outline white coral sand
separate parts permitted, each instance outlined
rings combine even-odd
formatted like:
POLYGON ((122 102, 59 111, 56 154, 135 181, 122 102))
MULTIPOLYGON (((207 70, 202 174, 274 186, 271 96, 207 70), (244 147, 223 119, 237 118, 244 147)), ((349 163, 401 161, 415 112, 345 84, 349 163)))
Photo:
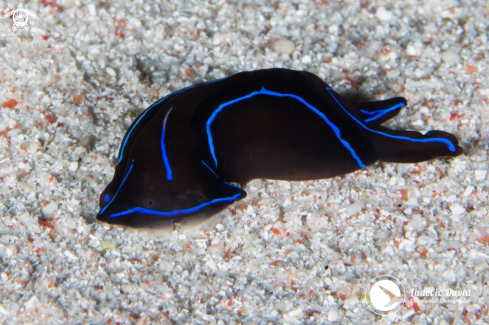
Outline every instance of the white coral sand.
MULTIPOLYGON (((266 324, 370 323, 392 323, 475 324, 489 321, 487 278, 489 262, 487 150, 489 126, 488 34, 489 6, 483 1, 318 1, 296 0, 250 2, 218 0, 110 1, 49 0, 24 3, 38 18, 29 18, 29 31, 11 31, 12 18, 0 21, 0 320, 4 324, 266 324), (456 134, 465 151, 463 156, 417 164, 377 164, 343 177, 307 182, 257 180, 247 184, 248 197, 223 213, 223 219, 192 237, 178 230, 162 236, 94 223, 99 194, 112 178, 120 142, 130 122, 148 105, 168 93, 198 82, 224 77, 240 71, 273 67, 282 67, 310 71, 325 79, 334 89, 354 99, 379 99, 397 96, 407 97, 409 104, 388 126, 392 128, 421 130, 438 129, 456 134), (409 294, 409 290, 471 290, 465 303, 427 303, 411 296, 400 311, 380 319, 367 308, 363 292, 370 279, 383 274, 399 278, 409 294), (273 45, 278 40, 290 40, 285 49, 273 45)), ((15 1, 0 1, 3 14, 19 6, 15 1)))

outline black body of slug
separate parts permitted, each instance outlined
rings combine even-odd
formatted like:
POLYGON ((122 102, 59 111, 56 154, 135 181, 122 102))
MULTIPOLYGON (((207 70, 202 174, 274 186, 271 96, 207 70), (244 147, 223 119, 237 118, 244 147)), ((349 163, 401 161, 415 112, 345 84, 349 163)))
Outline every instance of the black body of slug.
POLYGON ((246 191, 228 182, 246 182, 256 178, 296 181, 327 178, 345 174, 365 167, 379 160, 390 162, 421 162, 441 156, 457 156, 463 153, 454 135, 441 131, 431 131, 425 134, 413 131, 396 131, 380 126, 383 122, 397 115, 406 102, 402 96, 381 101, 359 103, 351 101, 332 90, 323 80, 311 73, 282 69, 270 69, 239 73, 230 77, 189 87, 168 95, 145 110, 133 123, 123 139, 114 178, 101 195, 98 219, 111 224, 119 224, 134 227, 162 227, 187 217, 207 218, 246 196, 246 191))

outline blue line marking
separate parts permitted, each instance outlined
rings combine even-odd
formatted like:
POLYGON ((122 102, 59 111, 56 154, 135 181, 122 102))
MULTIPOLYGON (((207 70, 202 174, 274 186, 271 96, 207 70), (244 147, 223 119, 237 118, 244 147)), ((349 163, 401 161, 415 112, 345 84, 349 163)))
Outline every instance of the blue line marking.
POLYGON ((138 212, 143 214, 147 214, 161 216, 172 216, 180 214, 185 214, 195 212, 202 208, 212 204, 223 202, 232 202, 239 198, 242 195, 239 193, 231 197, 225 198, 219 198, 199 205, 192 208, 171 211, 167 212, 163 212, 149 209, 138 207, 122 212, 110 215, 111 219, 112 218, 118 217, 138 212))
POLYGON ((388 109, 373 111, 371 112, 363 110, 360 110, 361 113, 368 115, 377 115, 372 117, 364 120, 366 121, 364 122, 370 122, 378 119, 388 113, 401 107, 404 107, 405 105, 404 103, 400 103, 388 109))
MULTIPOLYGON (((177 210, 165 212, 137 207, 129 210, 114 214, 110 215, 110 218, 118 217, 137 212, 145 214, 149 214, 161 216, 174 216, 174 215, 190 213, 198 211, 200 209, 212 204, 223 202, 232 202, 239 198, 243 194, 239 193, 231 197, 215 199, 205 203, 199 205, 192 208, 177 210)), ((219 178, 211 168, 203 161, 202 162, 215 176, 219 178)), ((228 185, 236 188, 241 189, 241 188, 235 185, 226 182, 222 182, 228 185)), ((132 169, 132 164, 131 167, 123 181, 121 187, 127 177, 132 169)), ((108 205, 100 212, 102 213, 108 205)), ((114 199, 120 189, 119 189, 114 197, 114 199)), ((173 222, 178 219, 172 219, 173 222)))
POLYGON ((183 90, 184 89, 182 89, 168 95, 164 97, 146 109, 138 118, 136 122, 133 126, 126 134, 127 134, 121 148, 120 155, 118 159, 118 165, 121 161, 123 156, 124 150, 128 140, 129 139, 132 132, 137 125, 150 110, 169 98, 171 96, 183 90))
POLYGON ((172 106, 167 113, 164 119, 161 140, 161 148, 163 161, 166 169, 167 175, 167 180, 171 181, 173 179, 172 176, 172 170, 168 159, 164 141, 165 140, 166 126, 167 120, 170 113, 173 108, 172 106))
MULTIPOLYGON (((222 181, 218 175, 202 160, 201 162, 213 173, 216 177, 222 181)), ((241 189, 241 188, 233 184, 226 182, 223 181, 223 183, 236 188, 241 189)))
POLYGON ((130 173, 132 169, 134 163, 134 159, 133 159, 130 167, 119 188, 114 196, 110 202, 101 210, 99 214, 103 214, 103 213, 107 208, 114 200, 119 192, 123 185, 130 173))
POLYGON ((127 135, 123 143, 120 151, 120 155, 118 159, 118 164, 121 162, 126 144, 132 132, 137 125, 143 118, 146 114, 148 112, 153 108, 157 106, 174 95, 175 95, 185 90, 198 86, 213 83, 224 79, 227 77, 223 78, 222 78, 190 86, 176 91, 162 98, 150 106, 138 117, 136 122, 130 130, 126 133, 127 135))
POLYGON ((207 133, 210 150, 216 169, 218 165, 217 160, 215 155, 214 144, 211 131, 211 125, 218 113, 220 113, 224 108, 233 104, 260 94, 281 97, 288 97, 293 98, 299 101, 310 109, 318 115, 329 125, 345 148, 349 150, 353 158, 357 161, 358 165, 362 168, 366 167, 359 158, 354 150, 349 143, 341 138, 341 134, 339 129, 321 112, 317 109, 308 103, 302 98, 296 95, 290 94, 284 94, 266 90, 263 86, 260 91, 256 91, 249 94, 245 96, 232 100, 222 104, 214 111, 208 120, 206 124, 207 133))
POLYGON ((201 162, 212 172, 215 176, 219 178, 215 172, 202 160, 201 162))
POLYGON ((432 142, 439 142, 443 143, 447 145, 450 151, 455 152, 455 147, 452 142, 447 139, 443 138, 416 139, 411 138, 403 136, 399 136, 391 135, 378 131, 370 129, 352 115, 344 108, 333 94, 331 88, 326 88, 326 89, 342 109, 353 119, 360 125, 367 130, 388 137, 396 139, 407 140, 413 142, 419 142, 423 143, 432 142))

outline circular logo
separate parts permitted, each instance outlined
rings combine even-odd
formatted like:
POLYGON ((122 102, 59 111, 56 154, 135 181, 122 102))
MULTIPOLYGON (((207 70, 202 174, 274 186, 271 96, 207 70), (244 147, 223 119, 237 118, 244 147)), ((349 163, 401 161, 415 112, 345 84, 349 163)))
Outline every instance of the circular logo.
POLYGON ((397 312, 402 306, 406 299, 404 287, 398 279, 391 276, 379 276, 370 281, 365 292, 365 299, 369 308, 375 313, 382 316, 397 312))
POLYGON ((18 27, 23 27, 27 26, 28 20, 28 15, 24 9, 16 9, 13 15, 13 20, 14 24, 18 27))

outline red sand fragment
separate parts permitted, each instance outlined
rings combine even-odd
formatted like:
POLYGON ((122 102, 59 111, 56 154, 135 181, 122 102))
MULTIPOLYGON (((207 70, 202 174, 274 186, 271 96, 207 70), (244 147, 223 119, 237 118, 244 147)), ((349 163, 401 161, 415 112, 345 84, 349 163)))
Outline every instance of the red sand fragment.
POLYGON ((426 257, 426 256, 428 252, 428 250, 423 246, 419 246, 421 247, 418 247, 417 251, 419 252, 422 257, 426 257))
POLYGON ((485 233, 487 234, 483 234, 479 239, 479 243, 480 242, 484 244, 488 244, 489 242, 489 234, 485 233))
POLYGON ((82 94, 73 94, 72 98, 73 102, 73 103, 78 104, 82 102, 84 98, 84 95, 82 94))
POLYGON ((161 313, 165 318, 169 318, 169 314, 166 312, 161 311, 161 313))
POLYGON ((364 82, 360 82, 349 77, 345 77, 345 80, 350 83, 352 87, 356 89, 360 87, 363 83, 364 82))
POLYGON ((409 200, 408 199, 408 190, 406 189, 402 189, 400 190, 401 194, 401 197, 403 201, 409 200))
POLYGON ((449 121, 452 121, 459 118, 464 116, 464 114, 461 114, 461 113, 457 111, 458 112, 451 113, 451 115, 449 119, 451 120, 449 121))
POLYGON ((18 103, 15 99, 11 99, 3 103, 2 107, 7 108, 13 109, 18 103))
POLYGON ((477 72, 478 72, 478 70, 477 66, 473 66, 469 64, 466 64, 465 67, 465 71, 470 74, 477 72))
POLYGON ((52 124, 56 122, 56 120, 52 115, 46 114, 45 117, 48 122, 52 124))
POLYGON ((42 0, 42 4, 45 6, 49 6, 47 5, 54 7, 55 10, 61 12, 63 9, 63 7, 55 2, 53 1, 46 0, 42 0))
POLYGON ((120 30, 116 30, 115 33, 116 36, 122 39, 126 38, 125 37, 125 34, 120 30))
POLYGON ((270 266, 276 266, 281 263, 283 263, 283 260, 276 260, 274 261, 269 263, 270 266))
POLYGON ((442 171, 440 167, 439 168, 437 165, 436 170, 440 175, 442 177, 446 176, 445 175, 443 171, 442 171))
POLYGON ((279 235, 281 234, 280 230, 276 228, 272 228, 271 230, 274 234, 279 235))
POLYGON ((413 302, 413 307, 414 311, 418 313, 421 310, 419 306, 416 302, 413 302))
POLYGON ((411 174, 420 174, 424 171, 426 171, 426 167, 419 167, 411 171, 411 174))

